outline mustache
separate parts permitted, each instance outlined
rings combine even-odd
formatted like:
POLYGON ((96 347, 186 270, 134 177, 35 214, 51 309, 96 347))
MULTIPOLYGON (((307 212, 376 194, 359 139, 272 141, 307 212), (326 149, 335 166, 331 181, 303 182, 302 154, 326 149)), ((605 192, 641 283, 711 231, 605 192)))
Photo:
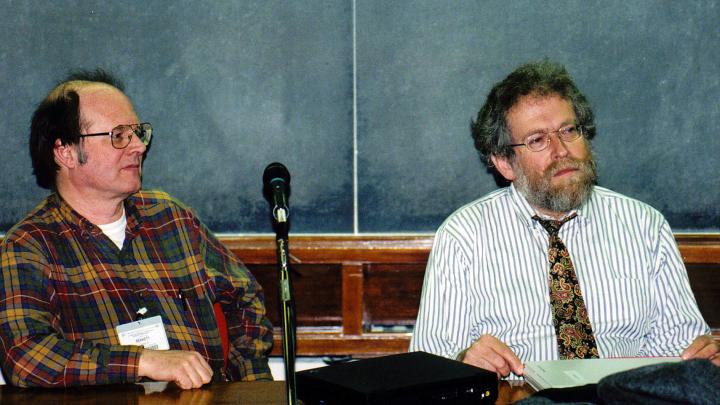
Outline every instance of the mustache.
POLYGON ((551 176, 562 170, 571 169, 582 170, 585 166, 589 164, 589 160, 583 160, 570 157, 557 161, 551 164, 546 171, 551 176))
POLYGON ((557 161, 551 164, 545 171, 543 176, 546 180, 550 180, 554 175, 563 170, 570 169, 575 169, 586 175, 590 183, 595 184, 598 178, 596 164, 593 155, 589 154, 586 158, 582 159, 567 157, 562 160, 557 161))
POLYGON ((592 166, 593 158, 590 154, 589 156, 583 159, 574 158, 569 156, 561 160, 554 162, 548 167, 546 171, 553 174, 566 169, 573 169, 582 170, 588 166, 592 166))

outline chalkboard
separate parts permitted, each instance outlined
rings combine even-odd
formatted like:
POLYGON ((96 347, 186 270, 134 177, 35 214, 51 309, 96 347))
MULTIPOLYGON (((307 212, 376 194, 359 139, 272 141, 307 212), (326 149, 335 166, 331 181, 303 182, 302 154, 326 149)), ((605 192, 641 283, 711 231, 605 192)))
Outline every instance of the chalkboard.
POLYGON ((598 131, 594 143, 601 185, 647 202, 663 212, 676 232, 720 232, 720 23, 720 4, 716 1, 391 1, 369 0, 343 1, 69 1, 57 2, 0 0, 0 118, 3 125, 0 188, 0 234, 20 219, 48 193, 35 185, 27 149, 30 115, 39 101, 70 69, 103 67, 121 77, 140 117, 154 124, 155 137, 144 167, 144 188, 162 188, 190 205, 211 228, 218 233, 271 233, 267 205, 262 196, 261 171, 272 161, 284 162, 292 174, 291 216, 293 233, 431 233, 454 209, 498 187, 473 150, 469 126, 492 85, 523 62, 548 57, 565 65, 594 106, 598 131))

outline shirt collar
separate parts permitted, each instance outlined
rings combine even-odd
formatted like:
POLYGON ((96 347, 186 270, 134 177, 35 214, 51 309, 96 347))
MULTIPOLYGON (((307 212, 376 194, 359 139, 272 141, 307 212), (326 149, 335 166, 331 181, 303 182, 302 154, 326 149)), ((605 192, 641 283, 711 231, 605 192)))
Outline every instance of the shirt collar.
POLYGON ((128 198, 124 201, 127 220, 127 226, 128 238, 131 239, 135 237, 138 233, 142 224, 142 217, 136 203, 137 202, 134 194, 128 198))
MULTIPOLYGON (((90 235, 97 236, 102 234, 102 230, 76 211, 57 193, 53 193, 48 198, 48 203, 56 207, 62 220, 79 230, 84 235, 90 235)), ((127 226, 126 230, 131 238, 135 236, 139 230, 142 222, 141 216, 132 196, 124 201, 125 212, 127 219, 127 226)))
POLYGON ((49 204, 56 207, 61 219, 72 227, 78 230, 82 236, 87 237, 91 235, 95 236, 102 234, 102 230, 93 224, 87 219, 81 215, 76 211, 57 193, 53 193, 48 198, 49 204))

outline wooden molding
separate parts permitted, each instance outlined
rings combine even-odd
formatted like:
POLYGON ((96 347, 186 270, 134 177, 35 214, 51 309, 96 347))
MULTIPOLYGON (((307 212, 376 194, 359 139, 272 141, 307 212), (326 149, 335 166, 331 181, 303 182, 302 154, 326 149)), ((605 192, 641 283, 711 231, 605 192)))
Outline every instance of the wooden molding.
MULTIPOLYGON (((391 263, 426 262, 432 243, 433 236, 342 236, 291 236, 289 240, 290 258, 292 263, 391 263)), ((246 263, 251 264, 264 264, 275 263, 276 257, 274 245, 274 238, 270 236, 243 236, 241 237, 221 237, 220 240, 246 263)))
POLYGON ((720 264, 720 234, 676 234, 675 237, 683 259, 686 264, 720 264))
MULTIPOLYGON (((433 242, 433 235, 404 236, 382 235, 378 236, 352 235, 324 236, 291 236, 289 240, 291 260, 296 263, 320 263, 371 262, 394 263, 422 262, 426 261, 433 242)), ((720 263, 720 232, 710 234, 676 234, 675 238, 682 256, 686 264, 705 263, 720 263)), ((271 236, 226 236, 219 238, 227 247, 241 257, 245 263, 275 263, 274 238, 271 236)))

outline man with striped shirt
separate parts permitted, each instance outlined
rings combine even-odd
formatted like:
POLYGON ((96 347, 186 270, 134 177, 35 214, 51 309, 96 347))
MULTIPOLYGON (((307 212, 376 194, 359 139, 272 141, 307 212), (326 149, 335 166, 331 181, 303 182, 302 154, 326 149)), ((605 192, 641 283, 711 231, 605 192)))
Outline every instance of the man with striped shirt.
POLYGON ((76 73, 57 86, 38 107, 32 119, 30 142, 31 155, 37 184, 53 192, 21 222, 7 232, 1 247, 0 300, 0 338, 3 374, 15 386, 59 387, 136 382, 146 379, 174 382, 183 389, 195 388, 214 380, 245 380, 272 379, 266 358, 272 344, 272 327, 266 316, 262 289, 241 262, 223 246, 187 207, 162 192, 140 190, 142 165, 152 133, 152 125, 140 122, 121 85, 103 71, 76 73), (214 312, 217 305, 226 318, 228 343, 224 345, 214 312))
POLYGON ((484 162, 511 183, 509 187, 495 191, 457 210, 438 229, 427 267, 420 308, 410 349, 428 351, 494 371, 500 376, 523 375, 523 362, 560 359, 548 285, 548 233, 539 220, 565 220, 558 233, 569 253, 587 312, 596 350, 600 357, 669 356, 710 359, 720 365, 719 350, 699 312, 670 227, 660 213, 646 204, 595 185, 597 176, 590 141, 595 134, 592 110, 563 67, 547 60, 521 66, 492 89, 472 128, 475 144, 484 162))

